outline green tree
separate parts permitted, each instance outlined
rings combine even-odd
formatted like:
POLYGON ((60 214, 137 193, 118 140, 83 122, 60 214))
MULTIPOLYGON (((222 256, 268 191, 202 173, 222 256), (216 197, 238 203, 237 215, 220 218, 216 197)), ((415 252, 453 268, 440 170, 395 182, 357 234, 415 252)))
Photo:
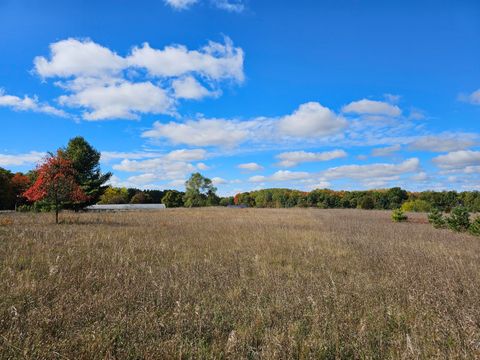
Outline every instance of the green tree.
POLYGON ((99 162, 101 154, 88 143, 84 138, 79 136, 71 139, 68 143, 66 148, 61 150, 65 158, 71 161, 77 175, 77 181, 85 193, 89 198, 89 204, 97 203, 106 188, 105 183, 109 180, 112 175, 111 173, 101 173, 99 162))
POLYGON ((168 190, 160 201, 168 208, 182 207, 184 204, 183 198, 185 194, 182 192, 175 190, 168 190))
POLYGON ((9 171, 2 168, 0 168, 0 210, 13 209, 15 202, 15 195, 13 187, 11 180, 13 178, 13 174, 9 171))
POLYGON ((212 198, 215 194, 217 189, 213 186, 212 182, 209 178, 203 177, 199 172, 192 174, 190 178, 185 182, 186 189, 184 197, 184 205, 187 207, 192 207, 207 206, 207 200, 212 198))
POLYGON ((469 226, 470 226, 469 213, 467 208, 463 206, 456 206, 452 211, 450 215, 446 220, 447 226, 452 230, 460 232, 468 230, 469 226))
POLYGON ((108 187, 101 196, 100 199, 100 204, 124 204, 128 203, 129 198, 128 195, 128 191, 126 188, 122 188, 108 187))
POLYGON ((472 223, 470 225, 468 230, 470 234, 477 236, 480 236, 480 217, 476 217, 472 223))
POLYGON ((133 204, 147 204, 152 202, 152 201, 151 197, 147 194, 141 191, 139 191, 130 199, 130 203, 133 204))
POLYGON ((428 202, 424 200, 418 199, 414 200, 411 200, 407 201, 402 204, 401 208, 403 211, 414 212, 429 212, 431 209, 431 204, 428 202))
POLYGON ((428 215, 428 219, 429 223, 433 225, 433 227, 437 228, 441 228, 445 227, 445 220, 442 214, 438 209, 439 208, 434 207, 428 215))
POLYGON ((365 196, 361 199, 360 204, 359 203, 361 209, 374 209, 375 205, 373 198, 371 196, 367 195, 368 196, 365 196))
POLYGON ((391 217, 394 222, 403 222, 408 220, 408 217, 406 216, 401 208, 399 208, 394 210, 393 211, 391 217))

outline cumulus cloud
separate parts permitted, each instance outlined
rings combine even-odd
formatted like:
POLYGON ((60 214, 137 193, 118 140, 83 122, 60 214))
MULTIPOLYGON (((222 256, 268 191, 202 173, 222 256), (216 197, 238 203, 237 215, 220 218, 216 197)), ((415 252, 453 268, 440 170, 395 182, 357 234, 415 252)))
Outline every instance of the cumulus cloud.
POLYGON ((172 151, 165 156, 164 158, 170 161, 196 161, 201 160, 205 158, 207 153, 204 149, 179 149, 181 150, 176 150, 172 151))
POLYGON ((328 180, 335 179, 349 179, 368 180, 395 179, 400 175, 408 173, 417 172, 421 163, 418 158, 410 158, 399 164, 393 164, 381 163, 362 165, 348 165, 330 168, 322 173, 323 177, 328 180))
POLYGON ((311 102, 300 105, 297 110, 290 115, 285 116, 279 120, 278 127, 281 133, 288 136, 297 137, 320 137, 330 135, 337 133, 346 127, 347 123, 343 117, 339 116, 329 109, 316 102, 311 102))
POLYGON ((195 146, 210 146, 233 147, 247 141, 262 143, 269 141, 277 141, 288 135, 289 140, 293 138, 301 139, 314 137, 318 140, 337 134, 346 126, 346 121, 342 118, 337 116, 330 110, 317 103, 308 103, 301 105, 293 114, 277 118, 260 117, 249 120, 207 119, 203 118, 181 122, 171 122, 164 124, 158 121, 154 123, 153 128, 143 133, 143 137, 154 139, 166 139, 175 144, 185 144, 195 146))
POLYGON ((158 122, 154 122, 153 129, 143 132, 142 137, 158 139, 164 138, 175 144, 184 144, 196 146, 215 146, 232 147, 246 140, 249 134, 249 128, 253 125, 249 122, 230 121, 221 119, 201 119, 197 120, 191 120, 184 123, 172 122, 164 124, 158 122))
POLYGON ((279 161, 278 165, 284 167, 292 167, 304 162, 309 162, 326 161, 346 157, 347 153, 343 150, 337 150, 330 151, 313 153, 315 152, 296 151, 280 153, 280 154, 276 156, 280 161, 279 161))
POLYGON ((176 98, 191 99, 197 100, 209 96, 214 96, 218 93, 211 92, 206 88, 201 85, 195 78, 189 76, 184 78, 174 80, 172 83, 172 87, 174 91, 176 98))
POLYGON ((226 37, 225 44, 214 42, 210 42, 200 50, 188 50, 185 46, 179 45, 168 46, 163 49, 153 49, 147 42, 141 47, 135 47, 130 55, 126 59, 129 65, 146 69, 151 76, 164 77, 178 77, 187 74, 196 73, 208 79, 216 80, 227 79, 232 79, 240 82, 244 80, 243 66, 244 54, 242 49, 234 46, 232 41, 226 37))
POLYGON ((163 155, 158 155, 153 158, 138 160, 133 160, 125 158, 119 163, 112 166, 114 170, 129 172, 136 172, 141 174, 131 176, 126 180, 130 183, 139 185, 161 181, 184 179, 191 173, 204 166, 197 166, 191 163, 204 159, 207 154, 205 150, 201 149, 181 149, 175 150, 163 155))
POLYGON ((434 152, 447 152, 451 151, 462 150, 473 146, 478 145, 478 136, 474 134, 462 133, 457 134, 446 134, 432 135, 420 137, 410 142, 409 147, 410 150, 414 150, 434 152))
POLYGON ((25 95, 23 98, 16 96, 6 94, 4 89, 0 89, 0 107, 8 107, 16 111, 30 111, 42 113, 62 117, 70 117, 67 113, 62 110, 58 109, 47 104, 40 103, 36 97, 30 97, 25 95))
POLYGON ((53 77, 65 77, 78 76, 87 77, 92 76, 97 77, 118 74, 126 65, 126 60, 109 49, 97 44, 90 40, 81 40, 70 38, 50 44, 50 60, 41 56, 34 58, 35 71, 44 78, 53 77))
POLYGON ((401 111, 399 107, 386 102, 370 100, 366 99, 361 100, 352 102, 342 108, 342 112, 347 113, 353 113, 361 115, 381 115, 395 117, 401 115, 401 111))
POLYGON ((95 86, 86 88, 72 95, 64 95, 59 98, 59 103, 66 106, 85 108, 91 111, 84 111, 83 118, 86 120, 95 121, 109 119, 138 119, 140 114, 164 114, 173 112, 173 101, 167 94, 165 90, 154 85, 150 82, 136 83, 124 82, 117 85, 107 86, 95 86))
POLYGON ((263 170, 263 166, 260 165, 254 162, 249 162, 251 163, 245 163, 237 165, 237 167, 243 170, 250 171, 258 171, 263 170))
POLYGON ((29 165, 36 164, 46 156, 46 153, 42 152, 32 151, 28 153, 18 154, 0 154, 0 166, 16 166, 29 165))
POLYGON ((227 180, 220 177, 214 177, 210 180, 212 180, 213 185, 220 185, 228 183, 228 181, 227 180))
POLYGON ((259 175, 250 177, 249 180, 251 182, 278 182, 285 181, 300 180, 305 179, 311 176, 311 174, 307 172, 294 172, 287 170, 281 170, 276 172, 270 176, 263 176, 259 175))
POLYGON ((372 150, 371 155, 375 157, 380 157, 392 155, 392 154, 401 150, 401 145, 397 144, 390 146, 381 148, 377 148, 372 150))
POLYGON ((480 165, 480 151, 464 150, 460 150, 458 151, 454 151, 447 154, 435 157, 432 161, 439 167, 443 169, 453 169, 464 170, 469 167, 474 166, 480 165))
POLYGON ((429 177, 427 173, 423 171, 420 172, 412 176, 411 179, 415 181, 425 181, 429 179, 429 177))
MULTIPOLYGON (((244 80, 243 65, 244 55, 242 49, 234 46, 231 40, 226 37, 224 43, 210 42, 199 50, 191 50, 181 45, 174 45, 159 49, 152 48, 148 43, 133 48, 129 54, 122 56, 111 50, 88 39, 67 39, 51 44, 49 57, 35 57, 34 64, 36 73, 45 79, 52 78, 56 79, 55 84, 68 93, 59 97, 59 103, 63 106, 83 109, 83 119, 95 121, 110 119, 138 119, 141 114, 175 114, 177 99, 197 100, 207 96, 220 96, 219 85, 225 81, 240 83, 244 80), (201 84, 206 83, 208 87, 201 84)), ((62 113, 50 107, 37 105, 37 111, 62 113)), ((25 98, 23 106, 19 98, 16 102, 18 108, 33 107, 26 103, 32 99, 25 98)))

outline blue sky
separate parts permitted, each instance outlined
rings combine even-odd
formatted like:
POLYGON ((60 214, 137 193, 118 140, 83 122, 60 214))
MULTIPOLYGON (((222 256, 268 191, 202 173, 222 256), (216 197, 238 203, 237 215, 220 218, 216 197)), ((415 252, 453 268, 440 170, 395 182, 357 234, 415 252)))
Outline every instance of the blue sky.
POLYGON ((471 190, 480 188, 479 111, 480 107, 480 4, 475 1, 244 1, 240 0, 96 1, 41 1, 0 0, 0 122, 0 167, 22 172, 35 166, 44 153, 65 145, 70 137, 82 135, 102 153, 102 169, 113 171, 113 185, 146 188, 181 188, 189 173, 198 171, 214 180, 222 195, 266 187, 364 189, 400 186, 410 190, 441 189, 471 190))

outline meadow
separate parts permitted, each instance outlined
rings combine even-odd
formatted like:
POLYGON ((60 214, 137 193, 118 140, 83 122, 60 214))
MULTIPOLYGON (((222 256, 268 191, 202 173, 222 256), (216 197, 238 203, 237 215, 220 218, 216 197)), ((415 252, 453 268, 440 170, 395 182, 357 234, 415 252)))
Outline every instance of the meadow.
POLYGON ((391 223, 390 212, 340 209, 246 209, 203 208, 199 209, 171 209, 155 212, 61 214, 62 223, 55 226, 52 214, 0 214, 0 359, 189 359, 433 359, 480 359, 480 239, 467 234, 434 228, 426 222, 426 214, 410 214, 407 223, 391 223))

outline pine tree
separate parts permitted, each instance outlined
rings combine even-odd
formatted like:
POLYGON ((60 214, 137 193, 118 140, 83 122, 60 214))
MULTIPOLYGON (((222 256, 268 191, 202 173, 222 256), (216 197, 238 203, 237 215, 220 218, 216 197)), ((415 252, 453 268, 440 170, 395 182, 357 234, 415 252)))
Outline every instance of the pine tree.
POLYGON ((439 208, 434 207, 430 213, 428 215, 428 219, 429 223, 433 225, 436 228, 444 228, 445 226, 445 220, 442 214, 438 209, 439 208))

